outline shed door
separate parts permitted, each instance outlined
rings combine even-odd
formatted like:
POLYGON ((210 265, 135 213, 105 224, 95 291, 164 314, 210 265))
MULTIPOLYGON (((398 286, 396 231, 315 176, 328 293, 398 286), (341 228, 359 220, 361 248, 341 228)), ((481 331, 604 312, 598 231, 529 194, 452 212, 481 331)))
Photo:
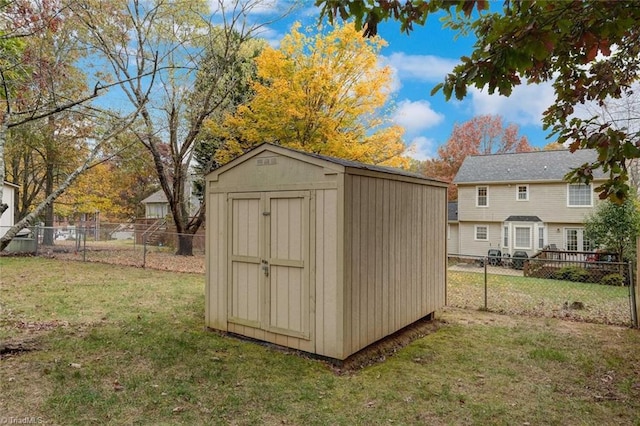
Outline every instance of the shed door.
POLYGON ((233 194, 229 199, 229 220, 230 224, 229 247, 229 299, 228 303, 229 321, 248 326, 259 327, 261 323, 261 291, 262 283, 261 262, 262 258, 261 247, 264 243, 261 223, 263 219, 261 208, 261 193, 247 193, 245 194, 233 194))
POLYGON ((230 298, 229 321, 262 329, 276 333, 309 339, 310 304, 308 268, 309 246, 309 191, 285 191, 281 192, 230 194, 230 219, 231 225, 230 252, 230 298))

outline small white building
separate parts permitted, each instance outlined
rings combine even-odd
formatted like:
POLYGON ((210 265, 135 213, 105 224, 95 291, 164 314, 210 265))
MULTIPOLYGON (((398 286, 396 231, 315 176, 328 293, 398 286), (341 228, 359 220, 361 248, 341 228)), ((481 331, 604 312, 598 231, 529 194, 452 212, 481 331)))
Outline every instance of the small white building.
POLYGON ((0 237, 4 236, 5 233, 14 225, 15 221, 15 202, 16 190, 20 187, 7 181, 3 181, 2 203, 8 205, 8 209, 0 217, 0 237))
POLYGON ((155 192, 140 202, 145 206, 145 218, 165 218, 169 213, 169 205, 166 196, 162 190, 160 190, 155 192))
POLYGON ((206 233, 206 326, 336 359, 342 359, 422 318, 430 316, 445 304, 446 276, 447 184, 408 172, 306 153, 268 144, 263 144, 206 175, 207 226, 206 233))

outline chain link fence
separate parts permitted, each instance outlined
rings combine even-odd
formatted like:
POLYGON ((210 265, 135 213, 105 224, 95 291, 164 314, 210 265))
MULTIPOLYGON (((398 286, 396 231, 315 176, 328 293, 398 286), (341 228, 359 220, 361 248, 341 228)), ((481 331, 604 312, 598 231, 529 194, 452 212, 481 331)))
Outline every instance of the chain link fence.
MULTIPOLYGON (((480 309, 509 314, 550 317, 637 327, 634 267, 628 263, 612 261, 610 256, 564 256, 560 252, 534 258, 498 256, 488 252, 488 256, 450 255, 448 259, 447 288, 447 305, 467 309, 480 309)), ((47 228, 39 227, 25 229, 15 238, 3 254, 25 253, 65 260, 106 263, 182 272, 205 273, 205 246, 204 229, 195 235, 179 234, 171 231, 156 221, 153 225, 101 223, 99 227, 89 226, 47 228), (182 249, 191 249, 191 256, 176 255, 182 244, 182 249)), ((7 230, 0 229, 0 235, 7 230)))
MULTIPOLYGON (((196 235, 175 233, 163 226, 152 226, 136 224, 118 224, 102 223, 98 226, 36 227, 26 228, 15 237, 5 251, 7 255, 16 254, 31 254, 65 260, 105 263, 184 272, 204 273, 205 230, 200 230, 196 235), (187 256, 176 256, 179 249, 192 254, 187 256)), ((0 229, 0 234, 4 234, 5 230, 0 229)))
POLYGON ((514 258, 483 256, 449 255, 447 305, 469 309, 480 309, 511 314, 550 317, 628 326, 637 326, 634 290, 635 281, 633 265, 624 262, 602 261, 594 259, 570 260, 555 258, 514 258))

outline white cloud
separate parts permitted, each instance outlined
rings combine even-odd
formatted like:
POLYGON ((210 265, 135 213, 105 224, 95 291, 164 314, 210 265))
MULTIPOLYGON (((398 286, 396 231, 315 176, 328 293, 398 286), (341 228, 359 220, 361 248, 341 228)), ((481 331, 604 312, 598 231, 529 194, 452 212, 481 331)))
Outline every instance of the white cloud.
POLYGON ((432 109, 430 103, 424 100, 414 101, 404 100, 399 103, 393 117, 393 121, 404 128, 407 135, 411 136, 416 134, 423 130, 437 125, 443 121, 445 117, 441 114, 432 109))
POLYGON ((408 79, 427 82, 442 82, 447 73, 451 72, 455 65, 459 64, 459 60, 428 55, 409 55, 402 52, 397 52, 385 57, 386 63, 396 70, 397 74, 400 79, 408 79))
POLYGON ((542 126, 542 114, 555 100, 554 90, 550 82, 547 83, 516 86, 509 97, 501 96, 497 94, 490 95, 485 91, 481 91, 474 87, 469 88, 469 94, 471 98, 472 107, 474 115, 501 115, 508 122, 512 122, 523 126, 528 125, 542 126))
POLYGON ((265 39, 268 44, 274 49, 278 49, 283 38, 284 34, 270 27, 265 26, 257 30, 254 35, 259 38, 265 39))
POLYGON ((419 136, 412 139, 409 145, 408 155, 413 158, 417 160, 423 161, 437 157, 437 150, 438 146, 436 141, 432 139, 423 136, 419 136))
POLYGON ((211 9, 213 13, 218 13, 224 10, 225 13, 238 12, 244 12, 243 15, 270 15, 275 13, 282 12, 282 4, 286 2, 275 0, 210 0, 211 9))

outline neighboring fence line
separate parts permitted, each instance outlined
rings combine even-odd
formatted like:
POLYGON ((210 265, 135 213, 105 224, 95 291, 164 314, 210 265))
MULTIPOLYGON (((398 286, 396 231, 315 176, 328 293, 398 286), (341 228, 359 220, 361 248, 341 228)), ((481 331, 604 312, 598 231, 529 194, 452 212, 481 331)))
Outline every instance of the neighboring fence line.
POLYGON ((636 306, 634 268, 629 262, 587 262, 576 264, 575 260, 528 258, 514 266, 512 259, 505 261, 492 259, 488 256, 449 255, 447 305, 465 308, 476 308, 499 312, 553 317, 621 325, 638 325, 636 306))
POLYGON ((140 226, 102 223, 99 229, 92 227, 31 227, 24 230, 19 237, 14 238, 7 251, 28 253, 68 260, 77 260, 89 262, 98 262, 176 271, 200 273, 204 272, 204 255, 205 239, 203 231, 193 235, 176 233, 166 229, 155 229, 152 233, 148 232, 148 226, 140 226), (175 256, 178 246, 179 235, 186 235, 191 237, 193 256, 175 256))

